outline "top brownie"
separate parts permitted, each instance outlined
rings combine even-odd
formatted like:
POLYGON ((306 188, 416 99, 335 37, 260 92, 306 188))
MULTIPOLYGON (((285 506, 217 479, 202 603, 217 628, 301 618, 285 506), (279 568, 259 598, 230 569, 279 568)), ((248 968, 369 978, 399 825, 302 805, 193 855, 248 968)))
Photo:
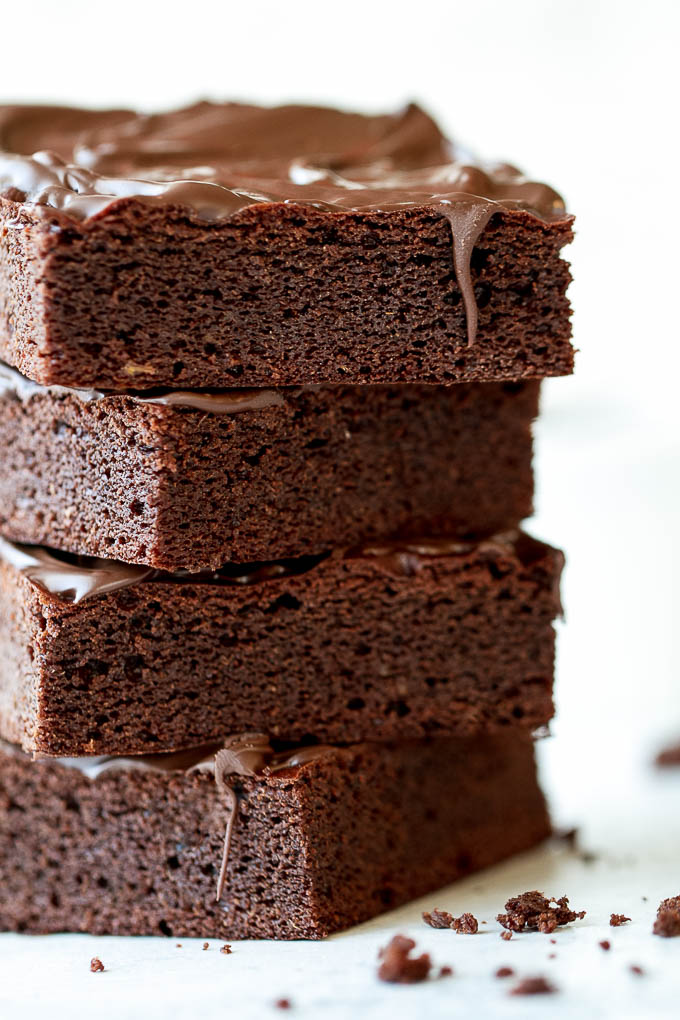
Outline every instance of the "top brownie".
POLYGON ((93 111, 47 106, 0 106, 0 356, 38 383, 122 389, 180 385, 205 388, 332 383, 450 382, 518 379, 570 373, 573 359, 566 291, 570 272, 559 251, 572 237, 572 220, 556 192, 505 164, 481 165, 446 140, 433 120, 416 105, 394 115, 369 116, 301 105, 273 108, 204 102, 175 112, 149 116, 123 110, 93 111))

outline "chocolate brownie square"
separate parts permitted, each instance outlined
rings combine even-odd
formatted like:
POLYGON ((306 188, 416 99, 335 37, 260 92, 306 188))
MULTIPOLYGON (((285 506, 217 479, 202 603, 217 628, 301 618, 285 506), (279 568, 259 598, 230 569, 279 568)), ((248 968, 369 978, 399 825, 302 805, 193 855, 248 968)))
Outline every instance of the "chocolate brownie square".
POLYGON ((515 531, 476 544, 439 539, 414 543, 375 545, 317 557, 227 567, 207 574, 167 573, 105 560, 89 560, 0 540, 0 735, 28 750, 57 755, 124 754, 177 749, 219 739, 222 733, 258 728, 279 739, 336 742, 476 733, 490 729, 534 729, 547 723, 553 714, 554 617, 560 613, 558 587, 563 554, 515 531))
POLYGON ((227 749, 141 759, 32 760, 6 745, 0 753, 0 928, 29 932, 67 931, 208 938, 319 938, 374 916, 532 846, 549 836, 550 826, 536 778, 532 744, 527 734, 510 733, 466 739, 275 750, 262 738, 229 740, 227 749), (230 837, 224 870, 225 831, 230 837))
POLYGON ((572 371, 568 267, 559 254, 572 237, 572 222, 558 193, 506 164, 480 164, 444 137, 435 122, 415 104, 393 115, 369 116, 315 107, 274 107, 205 103, 152 117, 123 110, 93 111, 45 106, 0 108, 0 357, 37 382, 106 388, 276 386, 328 382, 359 383, 498 381, 566 374, 572 371))
POLYGON ((212 393, 172 391, 154 396, 108 395, 100 392, 40 387, 0 364, 0 533, 15 541, 48 545, 72 553, 112 558, 168 570, 214 570, 227 563, 319 554, 336 545, 352 546, 366 540, 427 535, 483 536, 515 526, 532 511, 531 426, 538 404, 538 382, 441 386, 312 387, 212 393))

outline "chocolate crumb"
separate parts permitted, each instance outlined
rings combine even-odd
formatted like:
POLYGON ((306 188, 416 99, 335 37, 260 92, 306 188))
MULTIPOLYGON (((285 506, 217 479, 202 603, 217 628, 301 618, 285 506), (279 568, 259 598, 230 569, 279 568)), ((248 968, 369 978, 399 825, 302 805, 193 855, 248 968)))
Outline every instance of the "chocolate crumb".
POLYGON ((182 944, 178 943, 176 944, 176 948, 182 948, 182 944))
POLYGON ((445 965, 440 968, 439 973, 439 978, 443 977, 452 976, 453 972, 452 966, 445 965))
POLYGON ((632 964, 629 968, 631 972, 638 976, 644 975, 644 971, 643 968, 636 964, 632 964))
POLYGON ((497 919, 504 928, 512 931, 537 930, 545 934, 551 934, 560 926, 585 917, 585 911, 576 912, 569 909, 566 895, 559 898, 547 898, 540 891, 532 890, 511 898, 505 904, 506 914, 497 914, 497 919))
POLYGON ((612 913, 610 917, 610 921, 609 923, 611 927, 618 927, 628 922, 632 919, 622 914, 618 914, 612 913))
POLYGON ((428 977, 432 965, 429 954, 424 953, 418 957, 411 957, 410 953, 415 947, 415 941, 402 935, 395 935, 389 944, 379 952, 379 957, 382 961, 378 970, 378 978, 383 981, 395 983, 415 983, 423 981, 428 977))
POLYGON ((655 761, 655 765, 660 768, 680 766, 680 744, 676 744, 665 748, 657 754, 655 761))
POLYGON ((442 911, 435 908, 430 912, 423 912, 422 917, 425 923, 436 929, 452 928, 453 924, 453 915, 446 911, 442 911))
POLYGON ((549 983, 544 977, 530 977, 522 980, 512 989, 509 994, 515 996, 522 996, 542 994, 552 994, 556 992, 556 988, 549 983))
POLYGON ((435 908, 430 912, 424 912, 422 916, 425 923, 434 928, 439 929, 452 929, 461 934, 473 934, 478 932, 479 924, 476 918, 470 912, 463 913, 459 918, 454 918, 452 914, 446 911, 442 911, 435 908))
POLYGON ((223 955, 224 954, 228 955, 232 953, 232 948, 230 944, 226 944, 221 947, 220 951, 223 955))
POLYGON ((657 911, 657 916, 652 929, 654 934, 664 937, 675 937, 680 936, 680 896, 675 896, 663 900, 660 904, 657 911))
POLYGON ((464 934, 474 934, 478 932, 478 920, 470 913, 463 913, 460 917, 453 920, 452 927, 457 933, 464 934))
POLYGON ((579 832, 578 827, 571 827, 569 828, 553 830, 553 838, 558 841, 563 843, 570 849, 575 849, 577 845, 579 832))
POLYGON ((97 957, 93 957, 90 962, 90 971, 94 973, 103 972, 105 968, 101 960, 97 957))
POLYGON ((202 946, 202 948, 204 951, 209 949, 209 944, 208 942, 204 942, 202 946))
POLYGON ((289 999, 285 998, 280 998, 275 1003, 276 1008, 286 1010, 291 1008, 291 1003, 289 999))
POLYGON ((557 940, 553 938, 550 939, 551 944, 556 944, 557 942, 557 940))
POLYGON ((508 941, 512 938, 512 932, 508 930, 506 930, 502 932, 501 931, 500 936, 503 940, 508 941))
POLYGON ((501 966, 495 973, 495 977, 501 979, 509 977, 514 976, 515 972, 513 968, 506 966, 501 966))
POLYGON ((599 946, 605 951, 609 951, 611 948, 611 943, 607 940, 603 940, 599 942, 599 946))

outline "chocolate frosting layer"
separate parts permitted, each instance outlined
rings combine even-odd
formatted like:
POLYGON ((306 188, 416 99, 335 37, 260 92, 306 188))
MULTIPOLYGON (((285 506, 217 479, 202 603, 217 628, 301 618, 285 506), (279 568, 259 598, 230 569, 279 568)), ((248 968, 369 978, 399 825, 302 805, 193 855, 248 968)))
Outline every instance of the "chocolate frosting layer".
POLYGON ((146 581, 183 584, 197 583, 232 586, 246 586, 303 574, 313 569, 330 556, 341 559, 372 559, 381 561, 384 568, 397 575, 408 576, 416 574, 427 558, 466 555, 475 549, 495 554, 501 549, 514 551, 526 563, 543 552, 544 545, 521 532, 511 531, 476 543, 445 539, 425 539, 418 542, 396 542, 334 551, 334 553, 268 562, 226 565, 217 571, 168 573, 157 569, 109 560, 65 553, 39 546, 24 545, 0 538, 0 560, 4 560, 45 592, 66 603, 74 603, 146 581))
POLYGON ((333 213, 382 213, 428 209, 448 220, 453 236, 453 265, 466 308, 469 343, 475 339, 477 312, 470 272, 471 252, 492 215, 521 211, 546 222, 567 221, 563 199, 549 186, 528 179, 512 165, 475 163, 463 150, 446 140, 433 119, 414 103, 396 114, 371 116, 318 107, 292 105, 270 108, 239 104, 203 102, 166 114, 144 115, 125 110, 98 111, 46 106, 0 106, 0 191, 9 197, 78 221, 101 217, 117 202, 129 200, 183 207, 199 220, 210 222, 226 219, 253 205, 283 203, 311 207, 333 213))
POLYGON ((169 573, 153 568, 129 564, 118 561, 59 552, 40 546, 27 546, 0 538, 0 558, 15 568, 29 580, 49 594, 66 603, 75 603, 121 588, 129 587, 143 581, 162 581, 166 583, 203 583, 232 586, 245 586, 303 573, 314 567, 325 557, 319 555, 264 563, 228 564, 218 570, 193 573, 185 571, 169 573))
POLYGON ((0 362, 0 394, 10 393, 22 400, 27 400, 42 393, 48 393, 57 396, 70 396, 86 403, 102 400, 112 396, 125 396, 139 404, 156 404, 181 408, 189 408, 215 414, 231 414, 285 405, 285 400, 282 391, 270 389, 232 389, 221 391, 158 390, 152 393, 131 391, 113 393, 94 389, 72 388, 54 385, 43 386, 30 380, 4 362, 0 362))

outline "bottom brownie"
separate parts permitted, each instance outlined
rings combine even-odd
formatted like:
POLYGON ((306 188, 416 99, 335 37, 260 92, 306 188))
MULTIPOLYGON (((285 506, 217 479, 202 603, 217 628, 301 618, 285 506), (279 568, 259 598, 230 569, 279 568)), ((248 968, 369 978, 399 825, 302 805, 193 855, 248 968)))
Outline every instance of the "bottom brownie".
POLYGON ((367 919, 538 843, 549 835, 549 820, 536 778, 532 742, 521 733, 478 738, 311 748, 273 752, 264 738, 232 738, 228 751, 211 749, 142 758, 34 760, 6 744, 0 751, 0 928, 27 932, 82 931, 99 933, 238 938, 319 938, 367 919), (232 835, 221 898, 216 897, 227 824, 231 820, 232 835))

